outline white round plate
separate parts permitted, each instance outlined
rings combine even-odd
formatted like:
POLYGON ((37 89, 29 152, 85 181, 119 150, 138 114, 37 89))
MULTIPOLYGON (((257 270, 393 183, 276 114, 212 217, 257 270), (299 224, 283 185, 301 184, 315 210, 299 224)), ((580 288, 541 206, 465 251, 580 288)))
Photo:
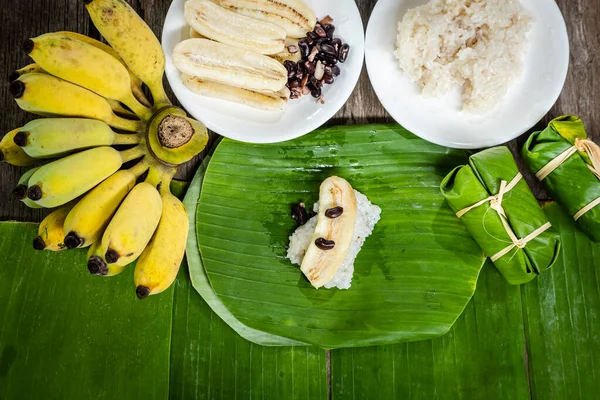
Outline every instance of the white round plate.
POLYGON ((285 110, 280 112, 269 112, 222 100, 209 98, 195 94, 184 86, 179 72, 172 63, 172 51, 178 43, 190 37, 189 30, 184 18, 184 8, 185 0, 174 0, 171 5, 164 24, 162 39, 162 45, 167 58, 166 74, 171 87, 179 101, 189 113, 213 131, 223 136, 241 141, 253 143, 274 143, 293 139, 311 132, 325 123, 345 104, 358 82, 364 59, 364 29, 359 11, 354 0, 304 0, 312 8, 319 19, 329 15, 334 19, 333 23, 336 28, 334 35, 351 46, 347 62, 338 64, 341 70, 341 74, 332 85, 325 85, 323 91, 325 104, 319 104, 309 95, 297 100, 290 100, 285 110))
POLYGON ((568 37, 564 20, 554 0, 521 0, 522 5, 535 20, 528 35, 529 41, 528 50, 524 58, 524 70, 522 76, 513 83, 501 102, 488 114, 480 116, 462 112, 458 90, 438 99, 426 99, 421 95, 419 86, 403 74, 393 53, 396 48, 397 25, 409 9, 427 3, 427 0, 379 0, 369 20, 366 37, 366 63, 370 80, 382 104, 396 121, 411 132, 431 142, 448 147, 471 149, 490 147, 507 142, 526 132, 544 117, 556 101, 564 85, 569 64, 569 48, 568 37))

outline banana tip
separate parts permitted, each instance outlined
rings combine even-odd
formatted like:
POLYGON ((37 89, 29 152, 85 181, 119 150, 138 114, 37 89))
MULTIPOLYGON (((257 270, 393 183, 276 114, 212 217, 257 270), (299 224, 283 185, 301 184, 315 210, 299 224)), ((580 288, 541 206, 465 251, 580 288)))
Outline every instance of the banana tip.
POLYGON ((87 264, 89 272, 94 275, 105 276, 108 274, 108 268, 105 261, 103 259, 98 256, 93 256, 88 260, 88 264, 87 264))
POLYGON ((16 145, 22 147, 26 145, 27 143, 28 136, 27 132, 21 131, 14 136, 13 140, 16 145))
POLYGON ((148 287, 140 285, 141 286, 137 286, 136 291, 136 296, 141 300, 147 298, 150 294, 151 291, 150 290, 148 287))
POLYGON ((43 194, 41 188, 37 185, 35 185, 28 188, 27 193, 27 197, 33 201, 37 201, 41 199, 43 194))
POLYGON ((115 263, 119 260, 120 256, 119 255, 116 251, 112 249, 108 249, 105 255, 105 258, 107 262, 111 264, 115 263))
POLYGON ((32 39, 27 39, 23 44, 23 49, 26 54, 30 54, 33 51, 35 44, 32 39))
POLYGON ((84 239, 80 237, 77 233, 73 232, 71 232, 67 234, 67 235, 64 239, 65 246, 69 249, 72 249, 80 247, 84 244, 84 239))
POLYGON ((46 245, 44 241, 41 237, 37 236, 33 241, 33 246, 35 250, 44 250, 46 247, 46 245))
POLYGON ((14 197, 18 200, 22 200, 26 198, 27 196, 27 186, 22 184, 19 184, 13 189, 12 193, 14 197))
POLYGON ((12 96, 16 99, 22 97, 25 91, 25 84, 22 82, 18 80, 14 81, 10 84, 9 90, 12 96))
POLYGON ((14 71, 9 74, 8 79, 9 83, 15 81, 20 77, 20 73, 18 71, 14 71))

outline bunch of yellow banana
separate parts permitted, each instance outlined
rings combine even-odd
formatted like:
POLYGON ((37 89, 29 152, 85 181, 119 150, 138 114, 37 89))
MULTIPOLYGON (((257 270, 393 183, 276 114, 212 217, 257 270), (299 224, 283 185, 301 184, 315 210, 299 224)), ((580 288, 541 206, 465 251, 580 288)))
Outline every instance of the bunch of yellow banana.
POLYGON ((86 7, 95 25, 110 45, 73 32, 48 33, 26 41, 22 47, 34 62, 10 74, 10 92, 21 109, 50 118, 34 120, 6 134, 0 142, 0 160, 18 166, 34 166, 23 174, 13 192, 14 196, 27 206, 34 208, 57 208, 42 221, 33 243, 35 249, 56 251, 88 247, 88 269, 94 275, 115 276, 136 260, 134 278, 137 296, 141 299, 166 290, 174 281, 184 255, 188 231, 187 214, 182 203, 169 190, 178 166, 190 160, 207 146, 208 136, 205 126, 187 117, 185 111, 172 106, 163 88, 165 60, 160 44, 150 29, 124 0, 85 0, 86 7), (142 84, 148 88, 151 98, 145 96, 142 84))
POLYGON ((186 0, 184 16, 190 28, 190 39, 183 41, 174 49, 173 63, 183 75, 183 82, 191 91, 204 96, 236 102, 267 111, 278 111, 284 109, 291 94, 286 87, 288 80, 288 70, 282 65, 286 61, 298 62, 301 58, 298 40, 314 29, 316 24, 316 16, 303 0, 186 0))

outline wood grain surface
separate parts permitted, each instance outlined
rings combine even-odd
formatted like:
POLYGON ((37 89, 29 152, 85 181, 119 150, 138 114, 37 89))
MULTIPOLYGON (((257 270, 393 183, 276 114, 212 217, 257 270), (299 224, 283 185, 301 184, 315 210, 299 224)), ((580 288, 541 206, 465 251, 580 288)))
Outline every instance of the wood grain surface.
MULTIPOLYGON (((600 0, 557 0, 565 18, 570 37, 571 51, 569 75, 561 97, 546 117, 532 131, 544 126, 549 119, 567 113, 577 114, 585 121, 589 135, 600 142, 600 82, 597 78, 600 72, 600 0)), ((0 12, 0 76, 7 77, 11 71, 26 65, 29 61, 20 46, 24 40, 50 31, 70 30, 86 34, 95 38, 101 38, 90 22, 81 0, 2 0, 0 12)), ((360 124, 392 121, 378 100, 369 82, 367 74, 364 68, 360 81, 348 102, 328 124, 360 124)), ((12 197, 11 191, 25 169, 14 167, 2 162, 0 166, 0 220, 39 221, 47 211, 30 210, 12 197)), ((0 85, 0 135, 31 121, 35 117, 19 109, 8 92, 8 84, 0 85)), ((160 38, 162 25, 170 4, 171 0, 128 0, 160 38)), ((365 27, 377 0, 357 0, 365 27)), ((180 170, 179 178, 190 178, 201 157, 199 157, 180 170)), ((528 180, 539 199, 546 199, 545 194, 538 183, 528 175, 528 180)), ((516 153, 528 135, 523 136, 508 145, 516 153)), ((176 100, 170 91, 171 99, 176 100)))

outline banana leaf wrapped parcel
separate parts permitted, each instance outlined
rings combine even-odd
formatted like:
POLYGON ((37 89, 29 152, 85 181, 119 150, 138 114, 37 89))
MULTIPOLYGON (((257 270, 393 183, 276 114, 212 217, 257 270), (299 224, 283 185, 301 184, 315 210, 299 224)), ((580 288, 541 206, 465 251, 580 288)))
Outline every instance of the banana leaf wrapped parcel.
MULTIPOLYGON (((526 283, 532 280, 540 273, 551 267, 557 259, 561 248, 561 242, 559 236, 554 230, 523 177, 520 173, 512 155, 507 147, 496 147, 471 156, 469 160, 469 165, 457 167, 442 182, 441 191, 452 209, 461 220, 479 245, 509 283, 514 285, 526 283)), ((456 249, 460 249, 459 242, 456 249)))
POLYGON ((542 131, 533 133, 523 147, 522 153, 526 166, 541 180, 553 199, 567 212, 572 216, 582 230, 594 241, 600 242, 600 147, 588 139, 583 122, 576 116, 568 115, 552 120, 548 127, 542 131))

